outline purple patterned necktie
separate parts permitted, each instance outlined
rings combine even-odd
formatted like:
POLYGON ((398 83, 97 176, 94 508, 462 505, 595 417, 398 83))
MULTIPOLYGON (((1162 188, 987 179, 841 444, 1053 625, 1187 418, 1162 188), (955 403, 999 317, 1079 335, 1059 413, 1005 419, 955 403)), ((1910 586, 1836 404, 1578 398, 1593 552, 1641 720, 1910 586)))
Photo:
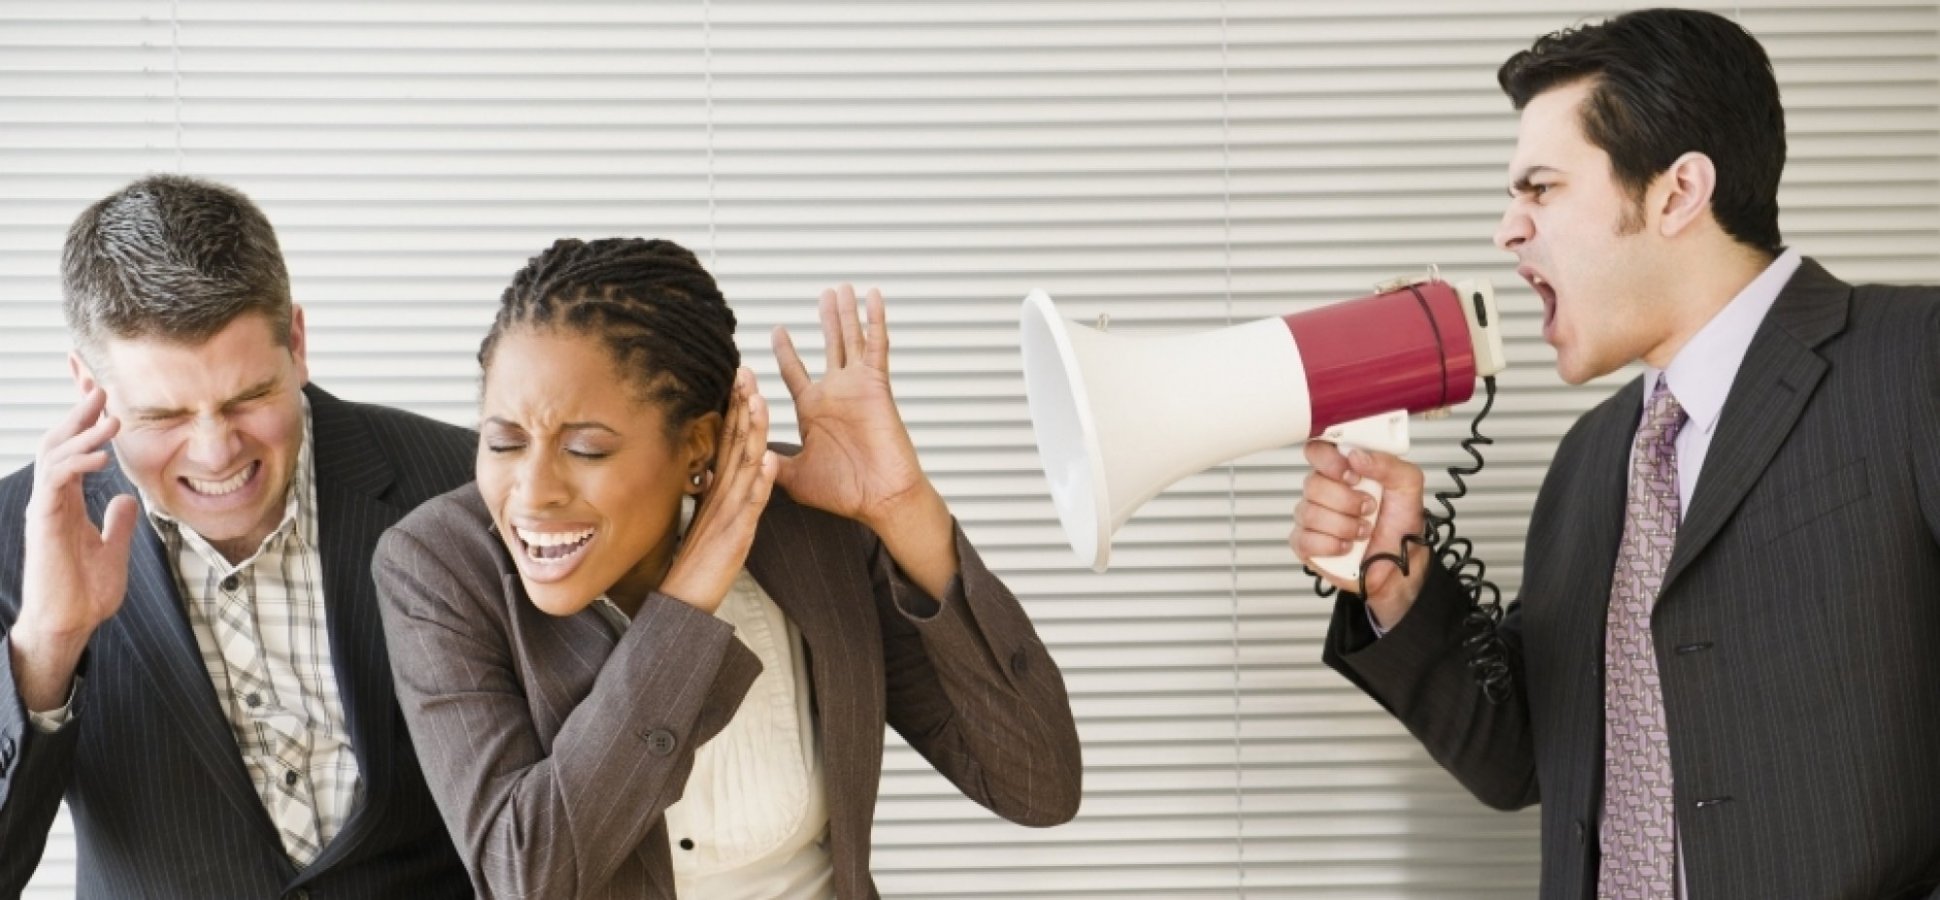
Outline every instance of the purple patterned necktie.
POLYGON ((1675 887, 1676 846, 1672 777, 1661 691, 1649 619, 1674 546, 1681 511, 1674 442, 1687 417, 1660 374, 1634 444, 1623 535, 1617 559, 1607 616, 1605 643, 1605 772, 1598 897, 1602 900, 1671 900, 1675 887))

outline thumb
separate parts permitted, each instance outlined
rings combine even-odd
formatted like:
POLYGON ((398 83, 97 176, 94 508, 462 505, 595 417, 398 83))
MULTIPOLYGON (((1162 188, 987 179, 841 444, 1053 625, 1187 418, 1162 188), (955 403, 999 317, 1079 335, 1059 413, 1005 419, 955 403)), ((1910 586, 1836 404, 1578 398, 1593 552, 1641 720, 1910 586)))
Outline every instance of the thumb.
POLYGON ((1393 454, 1356 448, 1348 454, 1349 469, 1364 478, 1377 482, 1390 494, 1401 495, 1396 499, 1406 499, 1418 504, 1423 493, 1424 475, 1419 467, 1393 454))
POLYGON ((126 559, 138 519, 138 504, 133 497, 123 494, 112 499, 104 512, 103 523, 103 545, 114 557, 126 559))
POLYGON ((780 486, 784 491, 792 495, 796 493, 795 488, 801 477, 799 454, 787 455, 768 451, 763 458, 762 466, 765 474, 770 465, 769 459, 774 459, 773 479, 772 484, 780 486))

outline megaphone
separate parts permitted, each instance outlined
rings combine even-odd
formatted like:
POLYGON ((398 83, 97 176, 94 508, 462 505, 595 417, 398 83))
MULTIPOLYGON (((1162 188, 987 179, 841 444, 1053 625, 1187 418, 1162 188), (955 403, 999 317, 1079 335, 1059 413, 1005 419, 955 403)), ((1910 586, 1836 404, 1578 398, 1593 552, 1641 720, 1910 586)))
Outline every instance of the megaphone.
MULTIPOLYGON (((1254 452, 1315 439, 1398 454, 1408 451, 1408 414, 1445 409, 1471 398, 1477 380, 1504 368, 1503 340, 1492 286, 1480 278, 1452 285, 1432 275, 1380 284, 1375 294, 1302 312, 1195 334, 1162 336, 1116 335, 1062 319, 1045 291, 1034 290, 1023 300, 1021 345, 1026 388, 1034 432, 1062 528, 1076 554, 1101 573, 1109 563, 1111 537, 1141 505, 1186 476, 1254 452)), ((1315 560, 1316 566, 1344 581, 1357 579, 1367 544, 1363 539, 1341 556, 1315 560)), ((1364 479, 1358 486, 1379 501, 1379 485, 1364 479)))

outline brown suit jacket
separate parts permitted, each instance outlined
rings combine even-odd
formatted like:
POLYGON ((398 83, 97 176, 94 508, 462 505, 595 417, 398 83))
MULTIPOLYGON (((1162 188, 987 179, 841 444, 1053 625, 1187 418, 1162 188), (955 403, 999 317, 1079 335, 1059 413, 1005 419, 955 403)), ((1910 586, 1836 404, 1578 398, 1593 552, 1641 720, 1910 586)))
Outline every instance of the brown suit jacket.
MULTIPOLYGON (((377 549, 374 567, 401 705, 435 799, 481 897, 673 898, 670 852, 661 812, 681 796, 694 751, 729 722, 761 666, 727 624, 663 594, 651 594, 618 640, 594 610, 557 618, 533 607, 474 485, 429 501, 387 533, 377 549)), ((876 897, 868 861, 886 721, 970 798, 1014 822, 1042 826, 1067 822, 1079 806, 1081 767, 1077 734, 1060 674, 1019 604, 958 531, 961 574, 940 604, 905 579, 868 528, 796 503, 776 488, 747 559, 747 569, 800 629, 807 650, 830 809, 830 847, 839 897, 876 897)))

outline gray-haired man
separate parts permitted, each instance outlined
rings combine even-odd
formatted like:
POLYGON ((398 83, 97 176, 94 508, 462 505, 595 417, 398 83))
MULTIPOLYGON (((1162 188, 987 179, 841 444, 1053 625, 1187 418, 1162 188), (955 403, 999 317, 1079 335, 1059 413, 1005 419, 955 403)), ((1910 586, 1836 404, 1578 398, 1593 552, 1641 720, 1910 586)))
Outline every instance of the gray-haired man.
POLYGON ((420 502, 471 480, 472 434, 394 410, 343 402, 308 384, 305 327, 270 223, 246 197, 221 185, 169 175, 137 181, 85 210, 70 231, 63 256, 64 311, 75 345, 69 364, 82 399, 45 436, 34 464, 0 481, 0 520, 26 525, 0 530, 0 897, 17 894, 35 869, 61 798, 68 799, 79 831, 79 897, 469 897, 470 888, 424 784, 396 707, 368 563, 377 536, 420 502))

